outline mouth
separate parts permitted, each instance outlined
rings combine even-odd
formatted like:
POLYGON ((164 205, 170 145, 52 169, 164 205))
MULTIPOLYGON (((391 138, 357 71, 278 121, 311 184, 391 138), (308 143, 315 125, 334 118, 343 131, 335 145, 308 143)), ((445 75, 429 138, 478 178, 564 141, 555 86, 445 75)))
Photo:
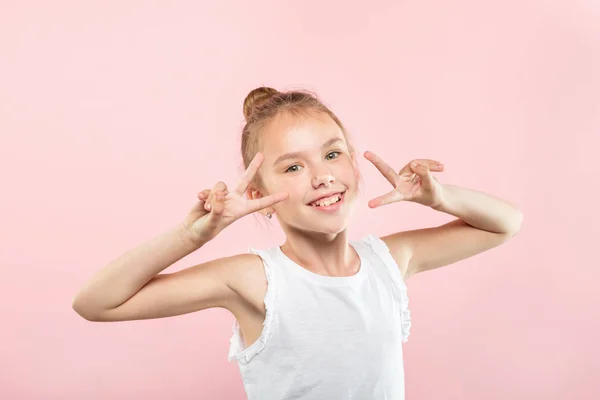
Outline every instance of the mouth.
POLYGON ((345 196, 346 191, 344 191, 329 198, 314 202, 307 205, 316 210, 332 212, 338 210, 344 202, 345 196))

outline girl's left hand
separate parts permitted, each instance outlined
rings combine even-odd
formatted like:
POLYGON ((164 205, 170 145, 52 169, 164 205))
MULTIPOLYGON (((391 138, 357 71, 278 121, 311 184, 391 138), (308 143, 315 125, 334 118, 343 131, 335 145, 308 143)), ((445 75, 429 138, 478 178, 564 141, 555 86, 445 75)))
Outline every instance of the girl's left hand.
POLYGON ((363 156, 373 163, 384 176, 394 187, 392 191, 384 195, 375 198, 369 201, 368 205, 372 208, 399 201, 412 201, 426 206, 433 207, 439 206, 443 200, 443 187, 432 174, 431 172, 441 172, 444 168, 443 164, 433 160, 425 159, 417 159, 412 161, 402 168, 398 173, 379 157, 372 152, 366 151, 363 156))

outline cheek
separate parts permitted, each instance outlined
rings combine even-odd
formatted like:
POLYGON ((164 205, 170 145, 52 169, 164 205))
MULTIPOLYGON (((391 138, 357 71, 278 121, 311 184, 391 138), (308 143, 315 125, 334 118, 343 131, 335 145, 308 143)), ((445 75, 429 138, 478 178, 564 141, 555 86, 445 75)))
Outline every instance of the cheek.
POLYGON ((290 195, 290 198, 293 199, 293 203, 303 203, 306 197, 306 195, 309 190, 309 188, 301 184, 297 184, 290 187, 286 190, 290 195))
POLYGON ((303 183, 298 180, 290 180, 288 181, 280 182, 280 184, 274 189, 273 193, 283 192, 287 192, 289 195, 288 201, 281 203, 284 207, 289 204, 297 203, 298 202, 302 202, 306 196, 307 189, 303 183))
POLYGON ((344 166, 342 170, 339 171, 339 176, 342 180, 342 181, 348 185, 352 185, 356 186, 361 174, 359 172, 350 161, 348 164, 344 166))

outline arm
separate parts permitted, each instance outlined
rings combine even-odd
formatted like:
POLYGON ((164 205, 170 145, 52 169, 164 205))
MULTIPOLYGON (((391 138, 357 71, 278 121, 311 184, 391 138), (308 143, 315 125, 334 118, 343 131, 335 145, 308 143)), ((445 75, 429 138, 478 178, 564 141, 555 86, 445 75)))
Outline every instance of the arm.
POLYGON ((416 273, 448 265, 475 255, 500 245, 513 236, 520 230, 523 217, 522 213, 519 209, 505 201, 493 196, 481 192, 450 185, 442 185, 442 201, 432 208, 459 218, 449 223, 436 227, 395 233, 382 238, 389 248, 396 260, 409 259, 408 263, 400 263, 402 275, 407 278, 416 273))
POLYGON ((251 200, 246 198, 245 193, 264 159, 262 153, 257 153, 231 193, 221 180, 212 189, 207 189, 198 194, 199 200, 190 211, 182 223, 121 256, 98 272, 74 298, 72 308, 85 319, 96 321, 110 321, 155 318, 178 315, 211 307, 223 307, 231 311, 243 297, 239 292, 244 286, 243 275, 239 272, 260 261, 256 255, 244 254, 218 259, 170 274, 158 274, 178 260, 201 247, 229 225, 246 215, 264 209, 287 199, 288 193, 277 193, 251 200))
POLYGON ((158 274, 183 257, 202 247, 205 243, 193 240, 188 229, 180 224, 122 255, 96 273, 76 295, 73 300, 72 307, 82 317, 91 321, 108 321, 156 318, 181 314, 205 308, 223 306, 233 294, 226 281, 224 267, 234 264, 242 255, 215 260, 170 274, 158 274))

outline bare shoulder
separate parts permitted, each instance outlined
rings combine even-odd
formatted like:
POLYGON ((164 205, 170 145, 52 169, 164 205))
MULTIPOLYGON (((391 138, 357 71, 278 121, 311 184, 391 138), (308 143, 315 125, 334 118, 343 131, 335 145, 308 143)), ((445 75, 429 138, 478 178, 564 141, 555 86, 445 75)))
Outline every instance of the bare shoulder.
POLYGON ((267 280, 262 258, 255 254, 249 253, 245 253, 234 256, 237 262, 232 263, 229 269, 227 280, 227 285, 235 295, 231 297, 231 301, 224 307, 236 315, 249 306, 258 310, 264 309, 263 304, 267 289, 267 280))
POLYGON ((403 240, 400 235, 395 234, 379 237, 385 243, 389 250, 392 257, 396 262, 402 276, 405 280, 409 278, 408 269, 409 264, 411 257, 411 249, 408 245, 407 241, 403 240))

